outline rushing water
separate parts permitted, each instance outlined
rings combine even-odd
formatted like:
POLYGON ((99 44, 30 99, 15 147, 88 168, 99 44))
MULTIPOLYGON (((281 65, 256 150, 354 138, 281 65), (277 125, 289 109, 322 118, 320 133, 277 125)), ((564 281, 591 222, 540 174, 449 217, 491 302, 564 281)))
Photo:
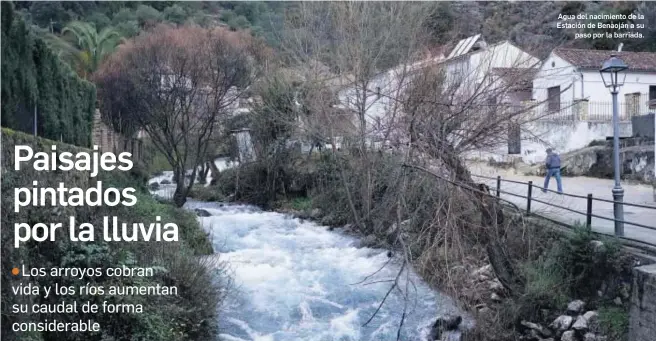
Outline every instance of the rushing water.
MULTIPOLYGON (((389 259, 386 250, 359 247, 358 239, 328 229, 308 221, 303 221, 278 213, 266 212, 251 206, 189 201, 185 208, 206 210, 212 216, 199 218, 201 224, 211 235, 215 250, 228 263, 234 275, 235 288, 222 308, 220 325, 222 340, 285 341, 302 340, 337 341, 395 340, 405 305, 406 313, 401 335, 401 340, 425 340, 431 324, 438 315, 456 310, 448 298, 433 291, 412 272, 404 271, 398 282, 399 286, 393 290, 374 318, 365 326, 380 305, 400 269, 400 261, 394 257, 389 259)), ((165 185, 153 194, 166 196, 173 186, 165 185)), ((171 175, 167 173, 155 181, 171 175)))

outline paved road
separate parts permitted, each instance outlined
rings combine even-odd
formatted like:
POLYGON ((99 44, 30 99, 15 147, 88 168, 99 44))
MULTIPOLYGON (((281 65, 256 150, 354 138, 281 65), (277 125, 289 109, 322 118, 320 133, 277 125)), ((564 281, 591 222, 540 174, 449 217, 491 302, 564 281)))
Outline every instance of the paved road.
MULTIPOLYGON (((656 202, 654 202, 654 194, 652 186, 622 183, 625 193, 624 202, 652 206, 654 209, 625 206, 625 237, 639 241, 644 241, 656 246, 656 231, 628 224, 632 222, 656 228, 656 202)), ((562 178, 564 192, 584 196, 591 192, 594 198, 613 200, 611 190, 614 184, 613 180, 583 177, 562 178)), ((541 187, 545 178, 515 174, 514 170, 496 169, 481 163, 473 163, 469 165, 471 173, 493 177, 499 175, 504 179, 526 182, 531 181, 541 187)), ((547 202, 585 213, 587 206, 587 200, 554 193, 542 193, 539 189, 534 187, 532 197, 547 202)), ((575 213, 564 209, 556 208, 533 201, 531 205, 531 210, 557 220, 568 223, 578 221, 585 223, 586 218, 584 214, 575 213)), ((614 231, 614 221, 593 217, 592 222, 593 230, 612 235, 614 231)), ((593 201, 593 214, 603 217, 613 218, 613 203, 593 201)), ((506 182, 502 182, 500 190, 526 196, 528 189, 527 185, 506 182)), ((521 207, 526 209, 526 199, 502 193, 501 197, 514 203, 521 207)), ((488 184, 492 190, 496 187, 496 180, 477 179, 488 184)), ((552 178, 549 185, 550 189, 556 190, 556 180, 552 178)))

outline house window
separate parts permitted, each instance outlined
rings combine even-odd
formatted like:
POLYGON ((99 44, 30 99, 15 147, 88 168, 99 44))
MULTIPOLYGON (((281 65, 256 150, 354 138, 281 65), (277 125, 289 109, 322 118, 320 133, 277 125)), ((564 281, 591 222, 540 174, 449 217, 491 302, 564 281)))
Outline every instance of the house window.
POLYGON ((626 115, 627 113, 629 117, 640 115, 641 99, 641 95, 638 91, 637 93, 631 93, 625 94, 625 100, 624 104, 626 115))
POLYGON ((656 108, 656 85, 652 85, 650 86, 649 87, 649 109, 656 108))
POLYGON ((551 111, 560 111, 560 95, 561 91, 560 90, 560 86, 555 86, 557 87, 552 87, 548 88, 548 110, 551 111))

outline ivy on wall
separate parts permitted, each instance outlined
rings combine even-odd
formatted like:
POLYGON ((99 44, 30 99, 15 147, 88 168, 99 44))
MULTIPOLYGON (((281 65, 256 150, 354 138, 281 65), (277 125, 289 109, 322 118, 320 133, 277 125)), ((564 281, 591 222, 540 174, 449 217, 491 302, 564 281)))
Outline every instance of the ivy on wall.
POLYGON ((36 107, 37 119, 37 132, 39 136, 80 146, 89 147, 91 143, 91 134, 96 101, 96 90, 93 84, 78 77, 47 45, 43 40, 36 35, 19 15, 13 11, 13 4, 9 2, 2 2, 1 55, 1 100, 2 126, 21 131, 32 133, 34 128, 34 113, 36 107))

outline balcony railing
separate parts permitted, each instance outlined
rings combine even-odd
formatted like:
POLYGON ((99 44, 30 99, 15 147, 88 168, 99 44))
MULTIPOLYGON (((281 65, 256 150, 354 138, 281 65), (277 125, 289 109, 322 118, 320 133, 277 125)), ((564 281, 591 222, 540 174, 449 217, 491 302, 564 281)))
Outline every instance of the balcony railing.
MULTIPOLYGON (((559 108, 554 110, 554 104, 529 102, 524 105, 533 106, 532 113, 533 117, 537 120, 554 121, 579 121, 602 122, 608 122, 612 121, 613 115, 613 108, 612 101, 603 102, 599 101, 589 101, 584 99, 580 100, 561 102, 555 106, 559 108)), ((632 117, 647 114, 656 110, 656 104, 650 103, 647 94, 640 94, 642 95, 627 96, 619 101, 618 106, 620 121, 630 121, 632 117)))

